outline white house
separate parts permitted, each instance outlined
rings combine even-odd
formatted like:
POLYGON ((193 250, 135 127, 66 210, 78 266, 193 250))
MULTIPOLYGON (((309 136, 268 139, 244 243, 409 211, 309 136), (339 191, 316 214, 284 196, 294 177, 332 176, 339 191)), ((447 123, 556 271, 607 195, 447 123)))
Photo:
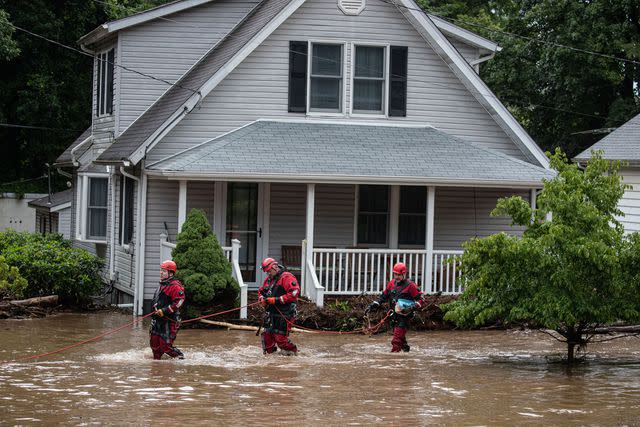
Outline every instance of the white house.
POLYGON ((624 183, 632 187, 627 189, 619 202, 619 207, 625 216, 618 218, 623 225, 627 233, 640 231, 640 115, 637 115, 586 150, 575 157, 574 162, 585 163, 591 158, 591 150, 603 150, 603 158, 610 160, 618 160, 623 162, 623 166, 620 171, 624 183))
POLYGON ((321 305, 324 294, 352 294, 381 291, 394 261, 405 260, 418 283, 427 291, 459 292, 455 265, 444 261, 460 251, 464 240, 501 231, 520 233, 507 219, 488 216, 499 197, 519 194, 535 203, 535 192, 551 174, 545 155, 478 76, 478 65, 500 50, 495 43, 422 12, 413 0, 183 0, 102 25, 79 40, 84 50, 95 52, 93 123, 58 159, 58 166, 70 167, 75 175, 72 225, 76 243, 90 249, 105 248, 108 274, 120 292, 132 296, 138 315, 151 298, 158 279, 158 266, 177 233, 191 207, 203 208, 220 241, 227 246, 238 276, 248 288, 256 288, 264 277, 256 267, 265 256, 280 258, 300 275, 304 293, 321 305), (230 246, 235 238, 242 247, 234 257, 230 246))
POLYGON ((65 239, 71 239, 71 203, 73 196, 73 191, 69 189, 32 200, 28 202, 28 206, 35 209, 35 231, 43 234, 48 233, 61 233, 65 239))

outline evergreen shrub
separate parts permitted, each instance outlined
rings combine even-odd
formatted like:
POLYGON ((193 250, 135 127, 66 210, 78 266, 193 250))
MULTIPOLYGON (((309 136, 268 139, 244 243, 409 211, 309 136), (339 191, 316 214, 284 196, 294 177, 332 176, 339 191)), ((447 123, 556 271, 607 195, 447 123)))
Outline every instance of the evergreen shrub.
POLYGON ((232 276, 232 268, 217 238, 213 232, 204 212, 198 209, 193 209, 189 213, 180 233, 178 234, 176 247, 172 253, 173 260, 178 265, 177 278, 181 280, 184 285, 188 303, 201 306, 208 306, 218 303, 227 304, 232 303, 236 304, 239 296, 239 286, 237 282, 232 276))

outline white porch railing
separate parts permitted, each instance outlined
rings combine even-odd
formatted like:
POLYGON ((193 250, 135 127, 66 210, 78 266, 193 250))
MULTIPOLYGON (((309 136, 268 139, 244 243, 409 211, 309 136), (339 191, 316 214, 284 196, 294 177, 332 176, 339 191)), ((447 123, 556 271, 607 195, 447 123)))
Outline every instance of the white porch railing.
MULTIPOLYGON (((233 238, 231 247, 222 246, 225 255, 231 263, 232 269, 232 274, 240 286, 240 306, 242 307, 240 310, 240 319, 247 319, 247 309, 248 293, 247 295, 248 288, 243 280, 238 260, 239 258, 239 251, 241 247, 239 240, 233 238)), ((160 257, 162 261, 172 259, 172 251, 177 245, 167 241, 168 236, 163 232, 160 236, 160 257)))
POLYGON ((460 277, 459 262, 451 260, 456 256, 463 254, 462 250, 434 250, 431 258, 425 250, 381 249, 337 249, 313 248, 310 265, 308 271, 312 271, 317 277, 318 283, 327 295, 355 295, 364 293, 375 294, 380 293, 392 278, 392 267, 397 262, 403 262, 407 265, 409 277, 416 282, 425 293, 431 293, 456 294, 462 292, 460 277), (427 268, 430 262, 431 269, 427 268))

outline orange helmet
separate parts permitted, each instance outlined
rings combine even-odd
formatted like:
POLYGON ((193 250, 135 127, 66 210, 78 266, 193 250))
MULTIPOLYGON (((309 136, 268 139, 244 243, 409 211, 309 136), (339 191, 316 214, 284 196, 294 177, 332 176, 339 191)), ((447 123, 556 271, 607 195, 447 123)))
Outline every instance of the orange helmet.
POLYGON ((397 262, 393 267, 393 273, 398 274, 405 275, 406 277, 407 272, 407 268, 405 264, 401 262, 397 262))
POLYGON ((160 266, 161 269, 165 269, 165 270, 173 272, 175 274, 177 271, 177 265, 171 260, 167 260, 163 262, 162 262, 160 266))
POLYGON ((263 272, 267 272, 275 263, 277 266, 277 263, 275 259, 271 258, 266 258, 262 261, 261 268, 263 272))

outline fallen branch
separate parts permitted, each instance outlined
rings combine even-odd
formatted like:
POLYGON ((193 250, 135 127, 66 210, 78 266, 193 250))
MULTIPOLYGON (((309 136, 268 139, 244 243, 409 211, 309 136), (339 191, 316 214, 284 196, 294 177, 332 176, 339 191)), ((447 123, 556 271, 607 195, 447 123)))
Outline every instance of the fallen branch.
MULTIPOLYGON (((205 324, 225 327, 231 330, 239 330, 256 331, 260 328, 254 326, 238 325, 226 322, 217 321, 213 321, 205 319, 202 319, 199 321, 205 324)), ((300 329, 295 327, 291 329, 292 332, 311 333, 317 333, 314 331, 309 331, 300 329)))
POLYGON ((52 306, 58 304, 58 295, 52 295, 50 296, 41 297, 37 297, 21 300, 15 300, 9 301, 9 304, 22 307, 35 306, 52 306))

